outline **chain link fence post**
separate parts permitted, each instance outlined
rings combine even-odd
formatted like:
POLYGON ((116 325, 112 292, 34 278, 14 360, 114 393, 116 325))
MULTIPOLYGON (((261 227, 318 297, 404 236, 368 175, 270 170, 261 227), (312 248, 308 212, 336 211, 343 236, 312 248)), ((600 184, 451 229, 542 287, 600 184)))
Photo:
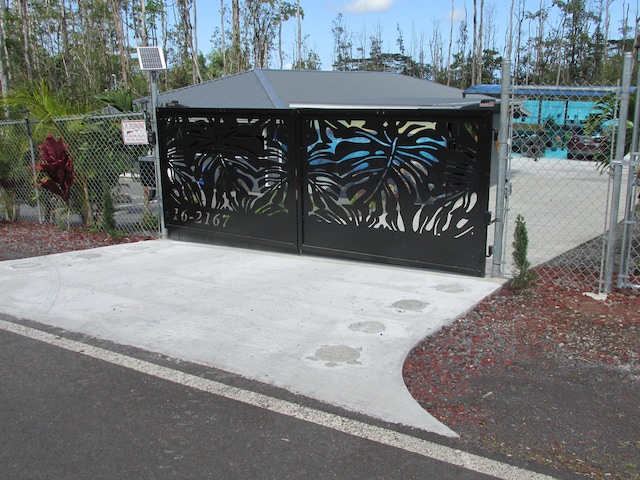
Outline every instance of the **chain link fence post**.
POLYGON ((32 172, 36 205, 37 212, 38 216, 38 221, 41 225, 43 223, 42 212, 40 201, 40 194, 38 186, 37 173, 35 168, 36 164, 31 124, 28 110, 25 113, 25 121, 27 129, 27 133, 29 141, 30 153, 31 166, 33 170, 32 172))
MULTIPOLYGON (((623 225, 623 231, 620 255, 620 265, 617 285, 618 288, 629 287, 640 287, 629 284, 630 272, 630 268, 639 266, 633 261, 632 256, 634 252, 634 235, 636 228, 636 188, 639 176, 638 168, 639 164, 638 140, 640 116, 640 77, 640 69, 637 70, 636 77, 636 95, 631 145, 629 159, 629 168, 627 180, 627 191, 625 205, 625 213, 623 225)), ((636 65, 640 65, 640 44, 636 43, 635 47, 636 51, 636 65)))
POLYGON ((626 126, 628 115, 631 81, 633 66, 633 57, 631 53, 626 53, 624 59, 622 85, 619 116, 617 122, 618 128, 615 155, 611 161, 613 181, 611 201, 611 212, 609 218, 609 230, 607 236, 604 282, 603 291, 607 293, 611 292, 613 283, 613 274, 616 250, 617 234, 617 226, 618 222, 622 180, 623 166, 623 158, 625 154, 626 126))
POLYGON ((506 222, 508 189, 507 184, 507 169, 509 144, 509 140, 511 133, 511 104, 510 99, 511 71, 511 63, 508 59, 504 59, 502 64, 502 68, 500 116, 500 122, 498 138, 499 143, 498 160, 498 170, 497 174, 495 219, 493 251, 492 276, 503 276, 503 263, 506 222))

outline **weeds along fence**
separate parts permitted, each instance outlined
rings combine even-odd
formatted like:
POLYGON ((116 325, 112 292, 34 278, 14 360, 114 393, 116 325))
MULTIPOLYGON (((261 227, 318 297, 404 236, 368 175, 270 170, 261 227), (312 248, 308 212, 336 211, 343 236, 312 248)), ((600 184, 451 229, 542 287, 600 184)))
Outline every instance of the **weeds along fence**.
MULTIPOLYGON (((513 272, 513 234, 517 214, 524 216, 529 236, 529 258, 540 274, 562 283, 590 284, 594 290, 602 291, 611 215, 616 215, 617 233, 615 240, 615 272, 626 257, 629 264, 626 283, 638 283, 640 279, 640 232, 632 220, 638 216, 637 197, 633 191, 637 182, 636 172, 627 155, 623 168, 625 181, 618 197, 614 198, 613 169, 621 106, 620 88, 612 86, 586 87, 511 87, 511 128, 507 167, 508 194, 506 230, 504 234, 503 273, 509 277, 513 272), (614 201, 621 205, 631 201, 631 216, 626 219, 624 206, 614 213, 614 201), (628 245, 623 245, 625 223, 628 231, 628 245)), ((631 129, 627 129, 626 153, 631 142, 631 129)))
POLYGON ((126 145, 123 140, 122 120, 144 120, 143 113, 128 113, 56 119, 50 122, 14 121, 0 122, 0 219, 11 221, 24 221, 60 224, 67 222, 93 230, 105 230, 105 226, 110 225, 109 232, 121 235, 145 234, 157 238, 159 230, 158 200, 155 196, 155 177, 153 163, 148 154, 148 145, 126 145), (67 146, 74 168, 74 178, 68 210, 64 202, 46 190, 37 186, 43 174, 33 169, 41 160, 39 147, 49 133, 62 140, 67 146))

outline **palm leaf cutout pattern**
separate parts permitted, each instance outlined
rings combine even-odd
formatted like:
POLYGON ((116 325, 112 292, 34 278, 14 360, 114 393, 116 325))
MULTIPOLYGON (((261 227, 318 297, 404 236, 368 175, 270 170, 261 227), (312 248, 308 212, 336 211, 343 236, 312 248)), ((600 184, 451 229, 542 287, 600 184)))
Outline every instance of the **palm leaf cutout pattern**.
POLYGON ((166 145, 171 203, 177 206, 206 208, 269 215, 287 213, 286 199, 288 186, 285 164, 287 135, 283 120, 277 119, 252 119, 214 116, 204 118, 170 117, 167 121, 165 137, 170 139, 166 145))
POLYGON ((452 124, 447 122, 397 121, 377 117, 365 120, 309 120, 308 149, 308 194, 311 202, 307 208, 308 216, 321 222, 441 236, 459 237, 474 232, 470 220, 479 201, 474 190, 479 174, 475 157, 477 153, 477 136, 474 125, 469 123, 452 124))

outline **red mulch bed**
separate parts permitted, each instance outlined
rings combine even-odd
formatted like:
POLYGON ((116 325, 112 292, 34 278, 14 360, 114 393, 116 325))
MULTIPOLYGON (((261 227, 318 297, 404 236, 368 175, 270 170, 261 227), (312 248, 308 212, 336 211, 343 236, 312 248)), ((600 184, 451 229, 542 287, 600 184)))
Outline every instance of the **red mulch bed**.
POLYGON ((117 244, 141 241, 150 238, 143 235, 127 236, 120 238, 113 238, 102 232, 91 232, 79 227, 72 227, 68 229, 59 229, 50 224, 42 224, 27 222, 16 222, 0 221, 0 261, 45 255, 99 247, 117 244))
POLYGON ((469 313, 425 340, 410 353, 404 366, 404 379, 411 393, 425 409, 460 435, 460 448, 468 448, 554 469, 556 476, 571 478, 575 475, 592 478, 640 479, 640 292, 629 289, 615 291, 602 300, 597 300, 583 294, 593 290, 564 270, 547 267, 535 288, 525 294, 516 292, 507 285, 480 303, 469 313))

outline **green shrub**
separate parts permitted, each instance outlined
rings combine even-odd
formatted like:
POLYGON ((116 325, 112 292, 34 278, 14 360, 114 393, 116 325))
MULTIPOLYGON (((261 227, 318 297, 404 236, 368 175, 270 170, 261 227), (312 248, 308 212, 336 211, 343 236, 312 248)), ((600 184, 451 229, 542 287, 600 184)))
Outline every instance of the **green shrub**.
POLYGON ((106 187, 103 192, 102 211, 102 227, 103 231, 113 238, 118 239, 124 236, 124 233, 118 230, 114 215, 115 211, 110 189, 106 187))
POLYGON ((513 245, 514 275, 512 281, 513 287, 520 291, 529 289, 535 286, 538 278, 538 273, 531 269, 531 265, 528 259, 528 234, 526 225, 523 215, 517 214, 513 245))

